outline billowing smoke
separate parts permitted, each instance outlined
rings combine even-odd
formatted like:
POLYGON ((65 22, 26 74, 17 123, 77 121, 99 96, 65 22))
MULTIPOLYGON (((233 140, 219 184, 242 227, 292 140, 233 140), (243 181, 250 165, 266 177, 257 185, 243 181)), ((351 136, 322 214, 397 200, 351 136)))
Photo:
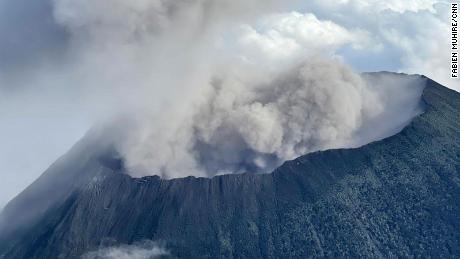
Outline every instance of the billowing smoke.
MULTIPOLYGON (((54 0, 54 15, 56 20, 70 35, 66 56, 50 69, 60 76, 49 77, 43 72, 33 80, 40 84, 73 85, 83 93, 85 101, 97 121, 104 120, 109 126, 104 127, 122 156, 131 176, 160 175, 167 178, 189 176, 212 176, 220 174, 248 172, 268 172, 286 160, 314 151, 332 148, 358 146, 394 133, 410 118, 419 112, 416 102, 396 125, 388 124, 379 126, 379 136, 367 123, 375 123, 388 112, 387 92, 380 90, 329 53, 315 53, 330 46, 349 44, 358 48, 368 35, 360 30, 349 32, 340 26, 318 20, 315 16, 295 14, 293 21, 282 15, 270 16, 272 10, 283 11, 295 2, 248 0, 183 0, 177 1, 155 0, 54 0), (305 30, 299 41, 313 47, 305 52, 295 40, 280 40, 281 31, 287 30, 289 35, 296 35, 296 31, 307 26, 309 21, 314 21, 315 26, 325 26, 319 32, 312 28, 305 30), (274 17, 285 22, 275 30, 264 29, 259 34, 256 24, 258 17, 274 17), (308 39, 308 31, 325 38, 319 45, 308 39), (280 55, 262 56, 275 46, 280 55), (331 40, 338 31, 341 36, 339 41, 331 40), (264 45, 263 51, 255 51, 259 43, 264 45)), ((418 89, 411 96, 421 94, 418 89)))
POLYGON ((368 87, 363 79, 338 62, 321 60, 311 60, 282 73, 269 82, 241 82, 234 78, 215 79, 210 83, 202 101, 193 108, 180 120, 170 119, 176 117, 167 110, 157 117, 140 122, 127 137, 122 137, 129 142, 122 142, 121 148, 133 173, 160 174, 166 177, 177 177, 190 174, 210 176, 224 173, 269 171, 283 161, 317 150, 345 146, 350 142, 355 131, 362 126, 363 119, 377 115, 382 108, 377 95, 368 87), (147 173, 141 169, 149 169, 147 173))

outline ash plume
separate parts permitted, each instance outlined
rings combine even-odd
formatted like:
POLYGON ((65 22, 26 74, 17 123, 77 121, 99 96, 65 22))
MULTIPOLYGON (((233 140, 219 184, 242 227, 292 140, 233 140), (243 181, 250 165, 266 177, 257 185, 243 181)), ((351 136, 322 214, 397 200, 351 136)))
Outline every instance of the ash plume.
MULTIPOLYGON (((349 44, 356 48, 362 47, 358 42, 372 45, 365 31, 358 30, 350 32, 338 25, 321 21, 313 15, 284 15, 270 16, 273 11, 282 12, 295 5, 297 1, 221 1, 198 0, 185 1, 143 0, 126 1, 120 0, 54 0, 54 19, 69 36, 64 57, 34 72, 30 80, 39 85, 66 86, 77 91, 81 102, 94 121, 103 121, 106 138, 111 138, 124 160, 129 173, 133 176, 159 175, 166 178, 184 177, 189 175, 210 177, 220 174, 250 172, 269 172, 284 161, 313 151, 333 148, 357 146, 391 135, 418 112, 418 98, 397 125, 379 125, 379 135, 369 133, 375 131, 367 122, 375 123, 390 108, 386 91, 381 91, 329 53, 319 54, 329 45, 349 44), (318 42, 306 38, 313 29, 305 30, 298 41, 313 47, 305 53, 294 40, 279 40, 280 33, 288 27, 286 35, 295 35, 303 23, 309 21, 324 28, 316 35, 329 40, 318 42), (285 21, 275 30, 266 29, 259 33, 256 26, 249 30, 247 26, 262 16, 285 21), (269 57, 263 55, 273 47, 285 43, 293 48, 269 57), (341 36, 338 41, 330 40, 337 31, 341 36), (263 51, 258 50, 259 43, 264 45, 263 51)), ((421 91, 415 90, 410 96, 416 97, 421 91)))

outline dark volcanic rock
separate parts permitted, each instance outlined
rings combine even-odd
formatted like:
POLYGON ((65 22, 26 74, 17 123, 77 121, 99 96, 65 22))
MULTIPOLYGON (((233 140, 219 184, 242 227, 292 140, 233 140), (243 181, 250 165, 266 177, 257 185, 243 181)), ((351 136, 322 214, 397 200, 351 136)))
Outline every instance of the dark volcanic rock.
POLYGON ((110 154, 98 157, 99 151, 87 152, 91 145, 81 143, 53 166, 34 184, 9 204, 2 215, 2 231, 0 235, 0 258, 74 258, 108 245, 129 244, 144 240, 161 241, 173 257, 186 258, 296 258, 319 257, 460 257, 460 95, 428 79, 422 98, 426 108, 425 113, 417 117, 397 135, 356 149, 342 149, 313 153, 285 163, 271 174, 224 175, 210 179, 189 177, 183 179, 163 180, 158 177, 135 179, 121 173, 123 165, 110 154), (22 227, 6 228, 19 220, 22 227), (35 217, 17 217, 34 212, 35 217))

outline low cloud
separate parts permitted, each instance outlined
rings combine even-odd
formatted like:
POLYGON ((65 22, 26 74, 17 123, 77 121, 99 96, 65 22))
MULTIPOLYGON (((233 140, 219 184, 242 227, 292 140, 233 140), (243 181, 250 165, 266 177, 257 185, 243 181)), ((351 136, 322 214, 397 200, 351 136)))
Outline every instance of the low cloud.
POLYGON ((165 257, 169 258, 169 252, 163 247, 152 241, 146 241, 131 245, 124 245, 105 248, 95 251, 87 253, 82 256, 83 259, 146 259, 165 258, 165 257))

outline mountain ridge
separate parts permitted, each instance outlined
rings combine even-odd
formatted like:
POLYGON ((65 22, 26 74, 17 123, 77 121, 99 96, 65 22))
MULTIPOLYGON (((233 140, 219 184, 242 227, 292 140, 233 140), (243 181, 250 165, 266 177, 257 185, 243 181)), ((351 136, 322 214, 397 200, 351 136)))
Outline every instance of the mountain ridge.
MULTIPOLYGON (((63 202, 47 209, 32 227, 0 244, 0 256, 7 258, 72 258, 107 246, 132 243, 146 239, 165 242, 172 256, 183 258, 249 257, 280 258, 358 256, 386 257, 391 256, 460 256, 460 234, 454 230, 460 228, 460 177, 460 133, 460 95, 427 78, 422 98, 426 106, 425 113, 417 117, 397 135, 353 149, 339 149, 315 152, 284 163, 271 174, 246 174, 217 176, 211 179, 191 177, 168 180, 153 176, 136 179, 121 173, 115 159, 108 162, 109 167, 93 168, 101 165, 101 159, 89 156, 88 163, 74 171, 76 175, 88 168, 91 180, 67 192, 63 202), (420 214, 422 218, 411 216, 420 214)), ((7 206, 5 215, 13 215, 19 198, 7 206)))

